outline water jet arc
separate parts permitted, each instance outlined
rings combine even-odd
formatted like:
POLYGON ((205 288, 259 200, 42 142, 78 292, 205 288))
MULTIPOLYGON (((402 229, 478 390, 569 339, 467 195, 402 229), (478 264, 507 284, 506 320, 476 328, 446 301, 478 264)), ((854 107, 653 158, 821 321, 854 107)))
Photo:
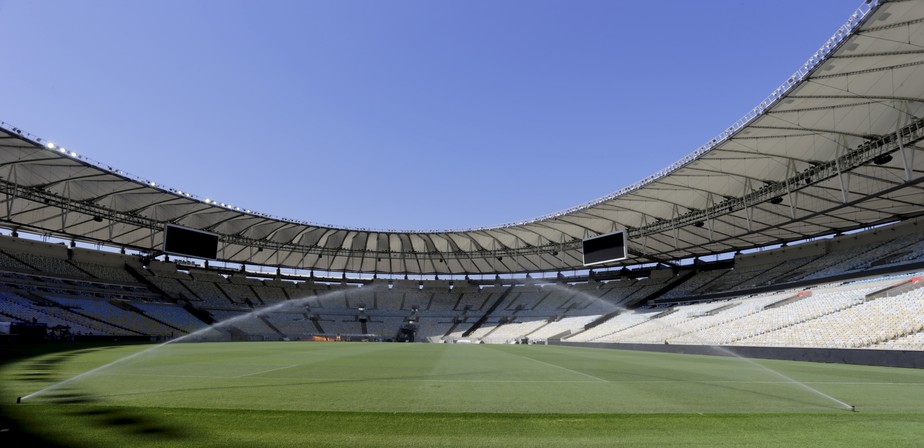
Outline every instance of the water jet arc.
MULTIPOLYGON (((268 313, 303 306, 311 300, 321 300, 325 297, 344 292, 342 291, 334 290, 321 295, 317 295, 284 301, 273 305, 255 309, 247 313, 218 322, 182 336, 175 338, 138 352, 131 354, 49 386, 18 398, 17 403, 59 388, 116 365, 159 349, 167 345, 194 338, 213 330, 229 326, 249 318, 258 317, 268 313)), ((378 286, 374 285, 370 287, 357 288, 353 293, 360 294, 372 293, 378 286)))
MULTIPOLYGON (((756 368, 773 375, 787 382, 800 387, 816 395, 838 404, 841 408, 856 412, 855 406, 849 404, 804 383, 788 376, 781 372, 761 364, 750 358, 741 355, 737 353, 730 348, 711 344, 703 340, 689 332, 685 334, 693 337, 699 341, 701 345, 708 347, 714 351, 723 355, 733 357, 751 365, 756 368)), ((583 291, 571 288, 566 285, 562 285, 555 283, 543 286, 551 289, 572 294, 576 297, 579 297, 586 302, 595 303, 602 303, 604 306, 612 311, 617 311, 621 313, 633 312, 625 307, 601 298, 593 296, 583 291)), ((673 331, 681 331, 672 326, 657 320, 648 320, 655 323, 654 324, 673 331)))

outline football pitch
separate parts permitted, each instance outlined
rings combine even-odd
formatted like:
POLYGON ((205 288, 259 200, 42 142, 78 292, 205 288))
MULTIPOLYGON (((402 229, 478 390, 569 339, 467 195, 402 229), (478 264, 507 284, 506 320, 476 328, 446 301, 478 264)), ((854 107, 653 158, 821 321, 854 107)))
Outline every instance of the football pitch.
POLYGON ((60 382, 147 349, 152 346, 99 347, 41 355, 7 364, 0 371, 3 412, 14 429, 0 434, 0 442, 24 431, 63 446, 134 446, 169 447, 204 446, 392 446, 415 447, 464 446, 533 447, 596 446, 920 446, 924 438, 924 374, 923 370, 780 361, 553 346, 274 342, 168 344, 57 386, 60 382), (857 406, 853 413, 844 403, 857 406))

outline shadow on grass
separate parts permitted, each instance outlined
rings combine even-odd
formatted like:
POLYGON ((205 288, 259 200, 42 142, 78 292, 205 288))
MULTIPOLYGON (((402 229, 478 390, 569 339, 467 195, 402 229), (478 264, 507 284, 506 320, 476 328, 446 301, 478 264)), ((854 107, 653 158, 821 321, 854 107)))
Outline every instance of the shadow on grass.
MULTIPOLYGON (((188 431, 147 416, 142 416, 130 410, 107 406, 98 398, 71 388, 64 388, 47 393, 40 406, 50 406, 55 414, 85 420, 86 424, 127 435, 141 435, 147 440, 155 439, 172 440, 192 440, 193 435, 188 431)), ((12 377, 16 381, 49 383, 64 380, 59 373, 62 363, 71 357, 116 347, 106 346, 90 347, 73 350, 80 345, 68 344, 50 344, 44 345, 13 347, 3 347, 0 365, 20 362, 27 371, 17 373, 12 377), (52 354, 42 359, 29 358, 52 354)), ((30 412, 28 403, 21 404, 1 403, 0 408, 0 447, 38 447, 67 448, 67 444, 50 440, 44 434, 36 433, 32 428, 55 423, 40 420, 36 424, 17 417, 30 412)))

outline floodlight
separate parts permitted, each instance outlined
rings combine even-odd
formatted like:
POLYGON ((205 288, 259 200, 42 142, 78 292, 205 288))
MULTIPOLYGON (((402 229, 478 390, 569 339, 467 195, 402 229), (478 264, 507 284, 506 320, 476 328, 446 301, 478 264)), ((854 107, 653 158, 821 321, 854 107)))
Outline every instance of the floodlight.
POLYGON ((889 154, 883 154, 873 159, 873 163, 877 165, 883 165, 889 163, 894 158, 889 154))

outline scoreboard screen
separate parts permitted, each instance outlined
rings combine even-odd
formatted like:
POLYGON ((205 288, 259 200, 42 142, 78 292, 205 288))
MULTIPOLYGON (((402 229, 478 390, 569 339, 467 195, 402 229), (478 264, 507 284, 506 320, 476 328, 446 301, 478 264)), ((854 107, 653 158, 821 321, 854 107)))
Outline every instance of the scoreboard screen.
POLYGON ((582 241, 583 262, 584 266, 587 266, 623 260, 628 258, 627 245, 627 240, 625 231, 619 231, 586 239, 582 241))
POLYGON ((203 231, 169 224, 166 224, 164 231, 164 240, 163 251, 169 254, 187 256, 206 259, 217 259, 218 242, 219 238, 218 234, 203 231))

